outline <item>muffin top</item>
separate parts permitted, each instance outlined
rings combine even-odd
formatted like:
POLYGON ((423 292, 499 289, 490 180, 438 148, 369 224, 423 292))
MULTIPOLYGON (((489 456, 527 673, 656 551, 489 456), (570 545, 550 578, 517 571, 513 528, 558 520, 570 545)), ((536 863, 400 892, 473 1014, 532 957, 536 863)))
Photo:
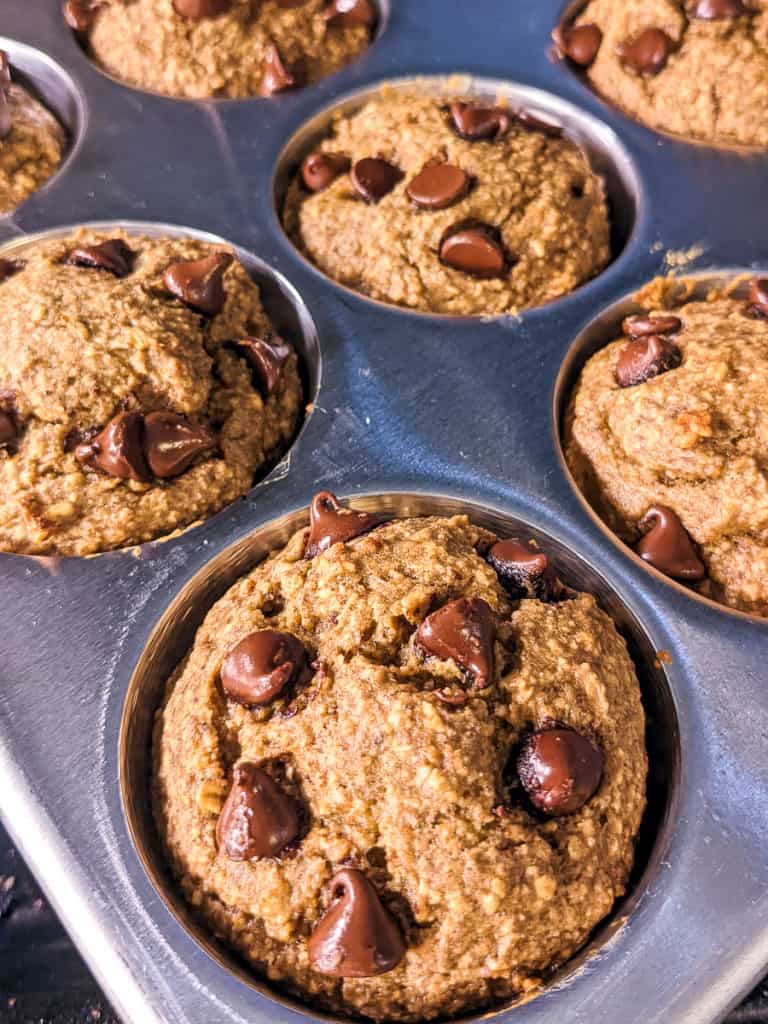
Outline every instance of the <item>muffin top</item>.
POLYGON ((768 415, 764 396, 768 375, 768 279, 754 280, 747 301, 714 291, 705 300, 673 304, 669 301, 685 284, 660 281, 639 298, 651 312, 624 321, 625 336, 609 344, 586 363, 570 401, 565 428, 566 457, 580 487, 602 517, 626 542, 635 544, 642 557, 668 575, 727 605, 760 615, 768 615, 768 415))
POLYGON ((293 240, 322 271, 343 284, 375 299, 427 312, 466 315, 513 313, 563 295, 601 270, 609 258, 609 223, 603 184, 580 149, 557 128, 526 113, 486 102, 442 99, 416 92, 403 94, 385 90, 355 113, 337 117, 328 138, 306 159, 286 198, 283 223, 293 240))
POLYGON ((378 16, 373 0, 112 0, 104 6, 88 0, 64 0, 64 14, 68 24, 79 33, 90 55, 102 69, 132 86, 172 96, 189 98, 266 96, 314 82, 346 65, 367 47, 378 16))
POLYGON ((250 489, 255 473, 279 454, 294 433, 302 398, 295 351, 276 335, 261 305, 258 288, 230 252, 198 241, 81 231, 67 237, 31 246, 14 259, 0 260, 0 475, 4 497, 0 509, 0 549, 19 553, 84 555, 156 538, 213 513, 250 489))
POLYGON ((623 0, 589 0, 573 23, 563 25, 555 35, 556 46, 578 67, 585 67, 590 81, 603 96, 649 127, 712 143, 768 146, 768 125, 764 116, 768 97, 768 3, 764 0, 623 0))
POLYGON ((478 1009, 537 989, 553 969, 573 954, 624 891, 645 799, 644 719, 634 666, 613 623, 590 596, 564 589, 545 553, 524 537, 501 542, 463 516, 382 521, 369 514, 346 510, 326 491, 312 501, 311 525, 240 581, 211 609, 170 684, 154 733, 154 813, 172 867, 186 897, 208 925, 271 982, 319 1008, 381 1020, 414 1021, 478 1009))
POLYGON ((57 169, 62 162, 66 141, 65 132, 54 116, 20 84, 12 80, 7 54, 0 50, 0 214, 10 212, 44 183, 57 169))

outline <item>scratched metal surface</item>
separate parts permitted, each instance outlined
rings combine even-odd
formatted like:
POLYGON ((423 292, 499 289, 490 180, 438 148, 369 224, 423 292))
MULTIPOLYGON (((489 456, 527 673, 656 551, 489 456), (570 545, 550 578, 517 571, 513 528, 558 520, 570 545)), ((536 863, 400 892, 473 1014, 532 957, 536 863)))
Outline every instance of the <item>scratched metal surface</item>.
MULTIPOLYGON (((768 814, 766 626, 697 602, 644 569, 606 536, 573 492, 559 460, 552 407, 557 372, 577 333, 603 309, 664 268, 664 252, 703 246, 696 268, 760 267, 766 157, 692 146, 650 133, 607 108, 566 70, 547 61, 547 35, 559 12, 559 0, 397 0, 380 39, 360 61, 316 87, 269 101, 188 103, 133 92, 97 73, 61 26, 57 0, 2 0, 0 34, 46 52, 64 71, 65 79, 17 47, 17 59, 61 94, 69 74, 76 90, 61 108, 81 123, 75 150, 62 174, 9 218, 0 220, 0 242, 76 222, 127 219, 181 224, 220 235, 257 255, 291 282, 306 302, 319 333, 324 367, 317 402, 287 465, 242 501, 182 537, 129 554, 51 563, 0 556, 6 627, 0 635, 0 815, 121 1017, 132 1024, 300 1024, 313 1016, 259 994, 206 953, 169 911, 145 873, 125 824, 118 777, 118 740, 124 699, 135 664, 163 611, 208 562, 264 524, 302 507, 321 484, 347 496, 395 492, 447 495, 532 524, 575 553, 632 610, 654 648, 671 654, 665 672, 681 738, 679 773, 670 781, 668 824, 635 891, 631 913, 590 956, 538 999, 496 1017, 525 1024, 544 1021, 703 1024, 721 1019, 756 983, 768 963, 768 866, 764 839, 768 814), (518 319, 485 323, 418 316, 374 305, 329 284, 300 259, 281 233, 271 202, 275 163, 287 139, 327 104, 392 76, 459 72, 518 82, 562 98, 599 120, 606 149, 618 153, 618 135, 635 169, 638 191, 636 228, 619 258, 605 273, 573 295, 518 319)), ((542 106, 572 117, 556 98, 542 106)))

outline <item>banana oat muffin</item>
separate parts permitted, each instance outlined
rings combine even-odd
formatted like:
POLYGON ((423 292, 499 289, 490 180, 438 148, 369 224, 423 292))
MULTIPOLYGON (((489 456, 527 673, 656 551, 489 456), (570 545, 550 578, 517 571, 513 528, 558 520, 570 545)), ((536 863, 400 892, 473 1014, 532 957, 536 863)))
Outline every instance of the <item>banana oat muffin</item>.
POLYGON ((321 1009, 379 1020, 416 1021, 483 1008, 535 990, 580 947, 625 889, 645 800, 644 718, 635 669, 613 623, 590 596, 564 589, 545 553, 523 537, 500 541, 462 516, 390 521, 343 508, 325 491, 312 499, 311 524, 229 590, 212 608, 172 680, 155 725, 153 786, 155 817, 174 875, 201 918, 270 982, 321 1009))
POLYGON ((691 290, 684 282, 658 281, 638 297, 649 313, 624 320, 624 337, 606 346, 586 363, 572 396, 565 422, 565 454, 578 485, 605 522, 647 561, 666 574, 727 605, 765 617, 768 613, 768 414, 764 397, 768 375, 768 279, 755 279, 745 301, 722 291, 710 293, 706 301, 677 301, 681 289, 691 290))
POLYGON ((602 180, 591 170, 585 154, 556 127, 525 112, 473 101, 447 101, 417 92, 403 94, 385 90, 356 113, 338 116, 329 137, 306 160, 288 192, 284 209, 284 226, 296 244, 323 272, 343 284, 373 298, 426 312, 469 315, 514 313, 565 294, 599 272, 609 260, 609 219, 602 180))
POLYGON ((52 176, 61 164, 66 144, 65 132, 55 117, 21 85, 13 81, 7 54, 0 50, 0 215, 10 212, 52 176))
POLYGON ((130 85, 172 96, 193 98, 267 96, 314 82, 348 64, 368 46, 378 16, 373 0, 107 0, 65 0, 64 13, 67 23, 79 34, 90 55, 101 68, 130 85))
POLYGON ((32 554, 87 555, 159 537, 214 513, 250 489, 255 474, 280 453, 293 435, 303 397, 294 350, 276 335, 260 303, 258 289, 231 253, 197 241, 82 232, 24 249, 17 258, 0 262, 0 550, 32 554))
POLYGON ((768 145, 768 123, 764 114, 768 105, 768 0, 593 0, 589 1, 574 21, 563 25, 553 34, 560 53, 582 68, 600 94, 649 127, 716 144, 768 145))

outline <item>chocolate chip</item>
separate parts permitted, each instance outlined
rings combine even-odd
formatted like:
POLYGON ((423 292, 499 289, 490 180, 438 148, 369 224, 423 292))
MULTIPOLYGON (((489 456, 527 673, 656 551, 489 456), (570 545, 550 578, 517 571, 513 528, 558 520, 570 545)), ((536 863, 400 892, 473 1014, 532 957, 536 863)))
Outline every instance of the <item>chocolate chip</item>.
POLYGON ((621 351, 617 361, 615 374, 619 387, 626 388, 640 384, 680 366, 682 361, 682 354, 678 346, 666 337, 650 335, 627 343, 621 351))
POLYGON ((624 65, 640 75, 651 76, 658 74, 665 67, 669 57, 676 47, 674 40, 663 30, 656 28, 648 28, 639 34, 634 40, 623 43, 619 48, 619 55, 624 65))
POLYGON ((91 27, 96 11, 103 5, 101 0, 65 0, 62 9, 64 19, 67 25, 74 31, 78 33, 84 33, 91 27))
POLYGON ((304 161, 301 169, 302 179, 309 192, 320 192, 329 187, 336 178, 349 170, 351 162, 349 158, 341 154, 316 152, 309 155, 304 161))
POLYGON ((147 461, 154 476, 162 479, 175 477, 187 470, 200 453, 207 452, 216 447, 216 439, 207 427, 190 423, 184 416, 169 412, 153 412, 145 417, 145 448, 147 461))
POLYGON ((310 528, 304 558, 313 558, 336 543, 343 543, 368 532, 382 524, 383 519, 376 515, 346 508, 340 505, 336 497, 329 491, 324 491, 315 495, 310 506, 310 528))
POLYGON ((696 19, 713 20, 733 19, 754 13, 742 0, 697 0, 687 6, 689 16, 696 19))
POLYGON ((10 132, 12 127, 12 108, 10 98, 11 79, 9 62, 7 52, 0 50, 0 139, 6 138, 10 132))
POLYGON ((270 395, 276 388, 281 376, 283 367, 292 352, 291 348, 277 340, 268 341, 253 337, 249 337, 236 341, 235 345, 242 351, 258 379, 262 393, 266 396, 270 395))
POLYGON ((307 72, 305 64, 300 60, 293 63, 285 63, 276 45, 272 44, 268 48, 264 63, 262 82, 259 91, 261 96, 268 97, 277 93, 303 87, 307 80, 307 72))
POLYGON ((641 520, 639 526, 647 531, 635 548, 640 557, 668 576, 685 581, 694 581, 703 579, 706 575, 706 568, 699 556, 692 540, 674 509, 664 506, 652 506, 641 520))
POLYGON ((406 189, 407 196, 418 208, 429 210, 438 210, 446 208, 461 200, 469 191, 471 180, 468 174, 458 167, 448 164, 433 164, 424 168, 410 183, 406 189))
POLYGON ((98 433, 89 441, 79 444, 75 449, 75 457, 83 464, 93 469, 98 469, 112 476, 122 479, 131 479, 141 482, 149 482, 150 476, 143 448, 144 434, 144 422, 141 414, 134 412, 122 412, 116 416, 98 433))
POLYGON ((267 629, 253 632, 240 641, 224 660, 221 670, 221 681, 224 690, 229 697, 242 704, 249 706, 269 704, 281 694, 288 684, 295 682, 307 672, 307 654, 301 643, 293 634, 267 629))
POLYGON ((745 310, 747 315, 754 318, 768 318, 768 278, 764 277, 756 277, 751 282, 749 292, 749 303, 745 310))
POLYGON ((669 314, 662 314, 654 316, 639 315, 625 318, 622 323, 622 329, 623 333, 633 339, 654 335, 662 335, 675 334, 682 329, 682 321, 679 317, 669 314))
POLYGON ((329 23, 339 23, 347 27, 364 27, 370 29, 375 26, 377 19, 377 12, 375 6, 368 0, 333 0, 323 12, 323 16, 329 23))
POLYGON ((496 632, 496 617, 487 602, 478 598, 462 598, 449 602, 426 618, 416 631, 415 642, 429 654, 442 659, 452 659, 471 677, 473 687, 480 689, 490 684, 494 668, 494 653, 493 648, 496 632))
POLYGON ((79 247, 71 251, 67 259, 67 263, 74 266, 105 270, 120 278, 127 276, 132 272, 134 259, 136 255, 122 239, 115 238, 95 245, 79 247))
POLYGON ((595 59, 602 43, 603 35, 599 27, 593 23, 585 23, 578 25, 562 25, 555 29, 552 36, 560 55, 568 58, 579 67, 589 67, 595 59))
POLYGON ((328 976, 343 978, 363 978, 383 974, 396 968, 405 955, 405 942, 397 923, 383 905, 376 890, 363 872, 353 868, 345 868, 338 872, 331 881, 331 904, 317 923, 310 937, 308 945, 310 964, 314 970, 328 976))
POLYGON ((277 856, 296 839, 300 831, 300 808, 296 801, 263 769, 252 763, 241 763, 234 768, 233 784, 218 820, 216 834, 218 847, 230 860, 243 861, 277 856))
POLYGON ((440 246, 440 258, 442 262, 454 269, 481 279, 488 279, 503 276, 507 263, 504 250, 497 231, 489 225, 480 224, 476 226, 458 229, 446 235, 440 246))
POLYGON ((214 315, 220 312, 226 300, 226 294, 223 284, 223 278, 226 270, 233 262, 233 254, 226 252, 219 252, 197 260, 176 262, 167 268, 164 275, 164 282, 169 291, 187 305, 199 312, 209 315, 214 315))
POLYGON ((0 411, 0 447, 6 446, 17 438, 17 430, 15 421, 12 415, 5 411, 0 411))
POLYGON ((495 141, 499 139, 508 132, 512 120, 508 112, 502 108, 473 103, 454 101, 449 108, 454 126, 459 136, 468 141, 477 141, 491 139, 495 141))
POLYGON ((0 259, 0 282, 12 276, 20 270, 22 269, 23 265, 21 262, 12 260, 0 259))
POLYGON ((569 728, 554 728, 532 733, 522 743, 517 758, 517 770, 520 781, 534 807, 551 816, 571 814, 580 809, 594 795, 601 781, 603 769, 603 754, 587 737, 569 728))
POLYGON ((367 203, 377 203, 393 189, 403 177, 402 171, 382 158, 363 158, 355 163, 351 172, 351 182, 358 193, 367 203))
POLYGON ((551 137, 561 137, 563 133, 563 129, 560 125, 540 119, 529 112, 525 110, 519 110, 515 112, 515 119, 518 124, 527 130, 540 132, 551 137))
POLYGON ((487 559, 496 572, 503 586, 514 599, 525 597, 536 598, 543 601, 550 600, 556 587, 557 580, 546 554, 516 539, 507 539, 495 543, 488 552, 487 559))
POLYGON ((173 0, 173 6, 177 14, 191 20, 199 20, 217 17, 230 9, 232 0, 173 0))

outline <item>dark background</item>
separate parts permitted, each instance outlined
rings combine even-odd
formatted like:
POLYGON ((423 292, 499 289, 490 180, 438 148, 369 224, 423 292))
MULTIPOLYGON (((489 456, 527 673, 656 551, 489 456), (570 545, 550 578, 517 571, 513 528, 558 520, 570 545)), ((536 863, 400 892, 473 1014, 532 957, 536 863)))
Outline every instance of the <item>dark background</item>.
MULTIPOLYGON (((115 1015, 39 890, 4 830, 0 827, 0 1021, 4 1024, 120 1024, 115 1015)), ((728 1017, 729 1024, 768 1024, 768 978, 743 1006, 728 1017)))

